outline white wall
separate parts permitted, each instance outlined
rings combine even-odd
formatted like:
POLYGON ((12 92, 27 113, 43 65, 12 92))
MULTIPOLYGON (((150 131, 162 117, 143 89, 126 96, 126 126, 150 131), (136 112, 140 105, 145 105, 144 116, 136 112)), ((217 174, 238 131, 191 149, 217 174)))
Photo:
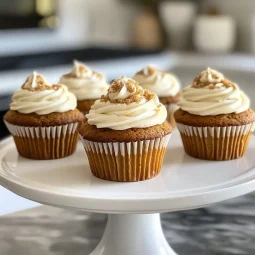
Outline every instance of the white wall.
POLYGON ((39 52, 51 50, 58 50, 70 48, 80 48, 89 45, 105 45, 124 46, 129 45, 130 32, 132 21, 138 10, 135 6, 123 5, 120 0, 59 0, 59 4, 60 26, 57 30, 51 31, 46 30, 42 31, 34 29, 26 30, 4 31, 0 31, 0 56, 8 55, 12 54, 13 55, 32 52, 39 52))

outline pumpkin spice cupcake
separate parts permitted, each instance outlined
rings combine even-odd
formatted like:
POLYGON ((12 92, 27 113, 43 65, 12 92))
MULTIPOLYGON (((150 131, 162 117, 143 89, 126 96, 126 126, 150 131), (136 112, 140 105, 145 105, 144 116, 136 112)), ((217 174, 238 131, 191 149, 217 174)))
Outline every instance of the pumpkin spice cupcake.
POLYGON ((245 154, 249 141, 251 135, 255 127, 255 115, 254 111, 250 109, 250 100, 239 88, 236 84, 224 78, 223 74, 209 68, 194 79, 193 84, 183 89, 182 96, 179 104, 180 108, 174 114, 177 125, 181 135, 185 151, 190 155, 197 158, 211 160, 229 160, 241 157, 245 154))
POLYGON ((136 81, 135 81, 124 76, 119 79, 114 80, 109 88, 108 93, 95 102, 90 111, 86 116, 88 121, 81 126, 79 130, 89 161, 91 170, 94 175, 99 178, 112 181, 127 182, 132 182, 146 180, 154 177, 159 174, 166 148, 172 129, 170 125, 166 120, 167 115, 166 108, 159 102, 158 98, 155 94, 141 88, 136 81))
POLYGON ((75 151, 78 139, 78 127, 84 119, 83 114, 76 109, 76 99, 74 95, 68 91, 66 86, 58 84, 53 85, 48 83, 43 76, 34 72, 25 82, 20 89, 15 92, 12 98, 12 102, 10 106, 10 110, 4 115, 4 121, 8 129, 13 137, 18 151, 21 156, 32 159, 55 159, 65 157, 72 154, 75 151))
POLYGON ((180 90, 180 82, 178 78, 174 75, 170 73, 165 73, 158 70, 154 67, 149 65, 134 75, 133 79, 139 82, 140 86, 154 93, 158 96, 161 103, 164 104, 167 110, 168 114, 167 120, 168 120, 172 127, 175 127, 175 122, 173 114, 178 108, 177 102, 178 103, 181 95, 180 90))
POLYGON ((101 95, 106 94, 109 86, 105 80, 104 76, 100 73, 91 70, 86 66, 78 61, 74 61, 73 68, 71 72, 63 75, 60 79, 59 83, 67 86, 70 92, 76 96, 77 100, 77 107, 80 111, 84 113, 88 113, 95 100, 100 99, 101 95))

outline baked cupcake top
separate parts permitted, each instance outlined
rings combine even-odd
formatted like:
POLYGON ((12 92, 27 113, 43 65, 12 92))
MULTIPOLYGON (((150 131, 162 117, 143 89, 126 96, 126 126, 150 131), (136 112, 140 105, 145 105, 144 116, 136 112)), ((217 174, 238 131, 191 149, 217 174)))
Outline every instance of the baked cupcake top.
POLYGON ((210 115, 212 116, 216 115, 225 114, 235 113, 237 114, 245 111, 249 109, 250 105, 250 101, 248 97, 239 88, 236 84, 226 79, 224 75, 215 70, 209 68, 200 74, 194 79, 193 84, 183 89, 182 96, 180 100, 179 105, 182 110, 195 115, 206 116, 210 115))
POLYGON ((146 89, 154 93, 159 97, 170 97, 168 96, 175 97, 180 91, 180 82, 178 78, 172 74, 162 72, 150 65, 149 65, 143 69, 135 74, 133 78, 135 80, 145 89, 146 89))
POLYGON ((67 87, 63 85, 59 84, 49 84, 43 76, 33 71, 33 74, 27 78, 25 82, 20 89, 15 92, 12 98, 12 102, 10 105, 10 109, 25 114, 35 113, 39 115, 43 115, 48 114, 55 112, 66 112, 70 110, 74 110, 77 105, 77 101, 74 95, 68 91, 67 87))
POLYGON ((100 100, 97 100, 91 108, 90 112, 86 116, 90 125, 94 125, 98 128, 109 128, 115 130, 123 130, 133 128, 144 128, 156 125, 161 124, 166 120, 167 114, 166 108, 160 103, 157 95, 139 86, 137 82, 122 75, 122 77, 113 81, 108 90, 107 94, 102 96, 100 100))
POLYGON ((78 61, 74 61, 73 66, 73 68, 71 72, 62 76, 60 79, 59 83, 62 84, 66 85, 68 87, 69 91, 73 93, 79 101, 90 99, 99 99, 103 94, 107 93, 107 88, 108 90, 109 86, 105 80, 104 76, 100 73, 91 70, 86 66, 78 61))

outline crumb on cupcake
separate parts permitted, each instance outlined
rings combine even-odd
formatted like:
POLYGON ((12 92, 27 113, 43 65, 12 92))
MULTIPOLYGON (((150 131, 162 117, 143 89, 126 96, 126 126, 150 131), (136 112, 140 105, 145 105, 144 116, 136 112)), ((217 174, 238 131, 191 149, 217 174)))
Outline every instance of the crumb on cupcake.
POLYGON ((62 85, 56 84, 49 84, 44 77, 36 72, 32 72, 34 73, 26 79, 26 80, 21 87, 23 89, 30 91, 36 91, 53 90, 57 90, 62 87, 62 85))
POLYGON ((145 89, 142 89, 139 85, 139 83, 132 79, 123 76, 119 79, 115 79, 110 86, 106 95, 102 95, 101 98, 101 102, 107 102, 123 104, 139 103, 144 98, 148 101, 149 101, 155 97, 155 94, 145 89), (129 95, 126 97, 122 99, 116 99, 114 96, 120 93, 123 89, 126 90, 129 95))
POLYGON ((148 77, 153 75, 156 74, 160 74, 162 76, 166 75, 166 73, 162 72, 153 66, 151 65, 149 65, 147 66, 141 70, 136 73, 135 75, 141 75, 148 76, 148 77))
POLYGON ((224 77, 223 74, 220 73, 215 70, 211 69, 212 68, 207 68, 206 70, 202 72, 195 78, 191 87, 194 88, 203 88, 216 89, 222 87, 228 88, 231 87, 235 88, 238 86, 232 82, 224 77))
POLYGON ((103 74, 99 73, 95 71, 90 70, 87 66, 82 63, 81 63, 78 61, 74 60, 73 63, 73 68, 70 73, 64 74, 63 77, 68 78, 83 78, 88 77, 95 76, 99 79, 104 79, 104 78, 103 74))

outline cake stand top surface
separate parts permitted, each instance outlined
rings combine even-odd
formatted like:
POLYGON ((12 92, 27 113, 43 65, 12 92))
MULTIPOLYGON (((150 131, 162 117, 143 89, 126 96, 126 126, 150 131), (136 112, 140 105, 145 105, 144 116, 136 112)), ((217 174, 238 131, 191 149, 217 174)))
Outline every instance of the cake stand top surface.
POLYGON ((184 152, 178 132, 175 130, 170 140, 166 153, 161 174, 155 178, 147 181, 132 183, 117 183, 98 179, 91 174, 88 161, 81 143, 79 143, 76 153, 69 157, 57 160, 39 161, 26 159, 18 155, 12 138, 7 138, 0 143, 0 184, 19 195, 41 203, 55 206, 82 209, 88 211, 108 213, 149 213, 182 210, 201 207, 245 194, 255 190, 255 139, 253 135, 245 157, 236 160, 217 162, 194 159, 184 152))

